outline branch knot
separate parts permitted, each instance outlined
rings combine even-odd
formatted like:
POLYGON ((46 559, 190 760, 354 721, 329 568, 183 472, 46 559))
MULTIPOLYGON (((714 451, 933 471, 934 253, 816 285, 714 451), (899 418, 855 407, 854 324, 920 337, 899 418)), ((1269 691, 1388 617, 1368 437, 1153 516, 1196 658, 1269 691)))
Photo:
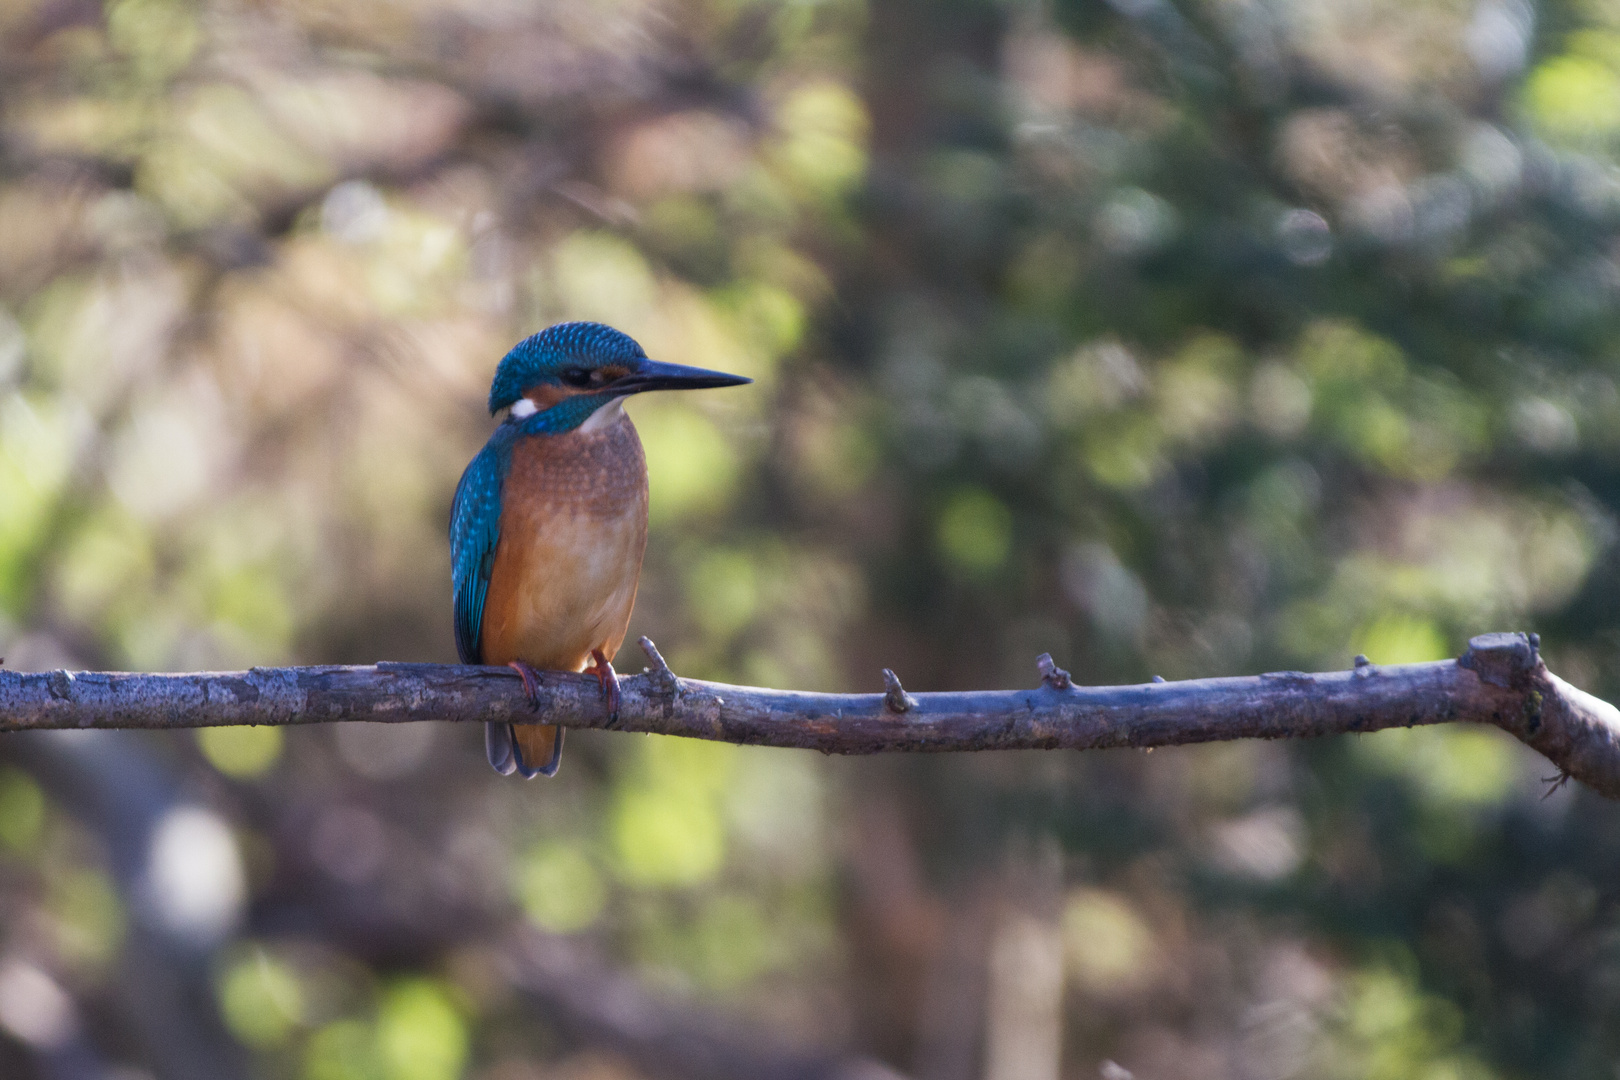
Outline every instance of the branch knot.
POLYGON ((50 673, 47 679, 48 691, 53 698, 60 700, 71 700, 73 688, 76 679, 73 673, 63 668, 50 673))
POLYGON ((1036 661, 1038 670, 1041 675, 1043 684, 1052 689, 1061 691, 1070 689, 1074 686, 1070 673, 1057 666, 1051 655, 1047 652, 1039 655, 1036 661))
POLYGON ((1458 665, 1474 671, 1481 681, 1504 688, 1520 688, 1526 680, 1542 666, 1539 654, 1540 635, 1513 632, 1481 634, 1470 639, 1468 651, 1457 660, 1458 665))

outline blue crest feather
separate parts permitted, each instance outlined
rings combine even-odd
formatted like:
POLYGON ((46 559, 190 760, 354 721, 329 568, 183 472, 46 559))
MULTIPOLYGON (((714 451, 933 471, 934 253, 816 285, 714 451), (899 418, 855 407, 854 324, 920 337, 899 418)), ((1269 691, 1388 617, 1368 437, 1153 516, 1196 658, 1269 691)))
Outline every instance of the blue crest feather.
POLYGON ((530 388, 548 380, 567 367, 578 365, 593 367, 615 363, 630 365, 646 356, 641 346, 626 334, 603 324, 591 322, 569 322, 554 325, 519 342, 500 361, 490 390, 489 409, 492 414, 512 405, 530 388))

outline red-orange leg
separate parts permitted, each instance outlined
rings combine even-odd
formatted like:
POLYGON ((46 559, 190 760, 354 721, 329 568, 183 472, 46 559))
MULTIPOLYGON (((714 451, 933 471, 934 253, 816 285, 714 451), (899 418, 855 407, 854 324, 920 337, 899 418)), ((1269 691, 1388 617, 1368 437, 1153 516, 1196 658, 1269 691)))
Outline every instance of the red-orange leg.
POLYGON ((539 695, 539 687, 542 683, 539 671, 521 660, 513 660, 506 665, 517 673, 522 679, 525 691, 533 711, 539 711, 540 706, 539 695))
POLYGON ((611 664, 600 649, 592 649, 593 664, 584 669, 585 673, 593 674, 597 677, 602 696, 607 707, 610 721, 617 721, 621 697, 618 678, 611 664))

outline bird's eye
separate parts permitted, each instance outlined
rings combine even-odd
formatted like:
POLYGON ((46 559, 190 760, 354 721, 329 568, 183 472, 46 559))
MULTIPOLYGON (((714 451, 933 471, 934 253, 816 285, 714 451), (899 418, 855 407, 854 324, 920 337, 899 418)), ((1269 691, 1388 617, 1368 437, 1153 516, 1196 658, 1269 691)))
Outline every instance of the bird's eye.
POLYGON ((589 387, 592 383, 592 372, 576 367, 571 367, 559 372, 559 378, 564 384, 572 387, 581 388, 589 387))

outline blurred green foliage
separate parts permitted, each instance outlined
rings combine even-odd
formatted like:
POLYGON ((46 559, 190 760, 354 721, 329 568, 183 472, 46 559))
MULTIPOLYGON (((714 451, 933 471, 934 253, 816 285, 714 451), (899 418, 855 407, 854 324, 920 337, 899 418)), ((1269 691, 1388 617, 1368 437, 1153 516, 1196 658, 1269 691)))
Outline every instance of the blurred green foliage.
POLYGON ((281 753, 284 738, 280 729, 272 727, 201 728, 196 732, 199 749, 210 764, 226 775, 242 778, 258 776, 274 766, 281 753))
MULTIPOLYGON (((1595 694, 1620 698, 1620 533, 1620 16, 1585 0, 1270 5, 1186 0, 642 0, 527 5, 19 1, 0 5, 0 648, 9 668, 233 668, 262 663, 453 659, 444 520, 457 474, 491 429, 482 407, 495 361, 518 337, 566 317, 613 322, 661 358, 752 375, 753 389, 631 403, 650 460, 652 536, 635 622, 683 674, 800 689, 876 689, 887 665, 913 690, 1032 684, 1040 651, 1093 683, 1436 660, 1486 629, 1539 630, 1554 671, 1595 694)), ((581 732, 556 782, 523 786, 487 775, 472 731, 390 725, 357 731, 220 729, 138 743, 227 829, 241 866, 181 862, 177 885, 224 897, 208 967, 220 1021, 263 1076, 295 1080, 626 1079, 641 1070, 519 1002, 510 935, 618 970, 695 1007, 735 1011, 788 1042, 847 1045, 927 1080, 977 1076, 1002 1023, 1059 1023, 1060 1076, 1091 1077, 1110 1059, 1145 1077, 1583 1078, 1620 1064, 1620 814, 1545 777, 1548 765, 1496 733, 1432 728, 1296 746, 857 762, 702 743, 581 732), (1058 1004, 1007 999, 989 958, 1033 919, 1064 952, 1058 1004)), ((47 752, 0 746, 0 960, 41 966, 81 1003, 91 1044, 142 1063, 125 1035, 153 898, 126 831, 96 824, 47 752)))
POLYGON ((285 1044, 304 1017, 303 992, 296 972, 258 947, 243 952, 230 962, 219 979, 219 999, 224 1020, 232 1032, 249 1045, 259 1049, 272 1049, 285 1044))

